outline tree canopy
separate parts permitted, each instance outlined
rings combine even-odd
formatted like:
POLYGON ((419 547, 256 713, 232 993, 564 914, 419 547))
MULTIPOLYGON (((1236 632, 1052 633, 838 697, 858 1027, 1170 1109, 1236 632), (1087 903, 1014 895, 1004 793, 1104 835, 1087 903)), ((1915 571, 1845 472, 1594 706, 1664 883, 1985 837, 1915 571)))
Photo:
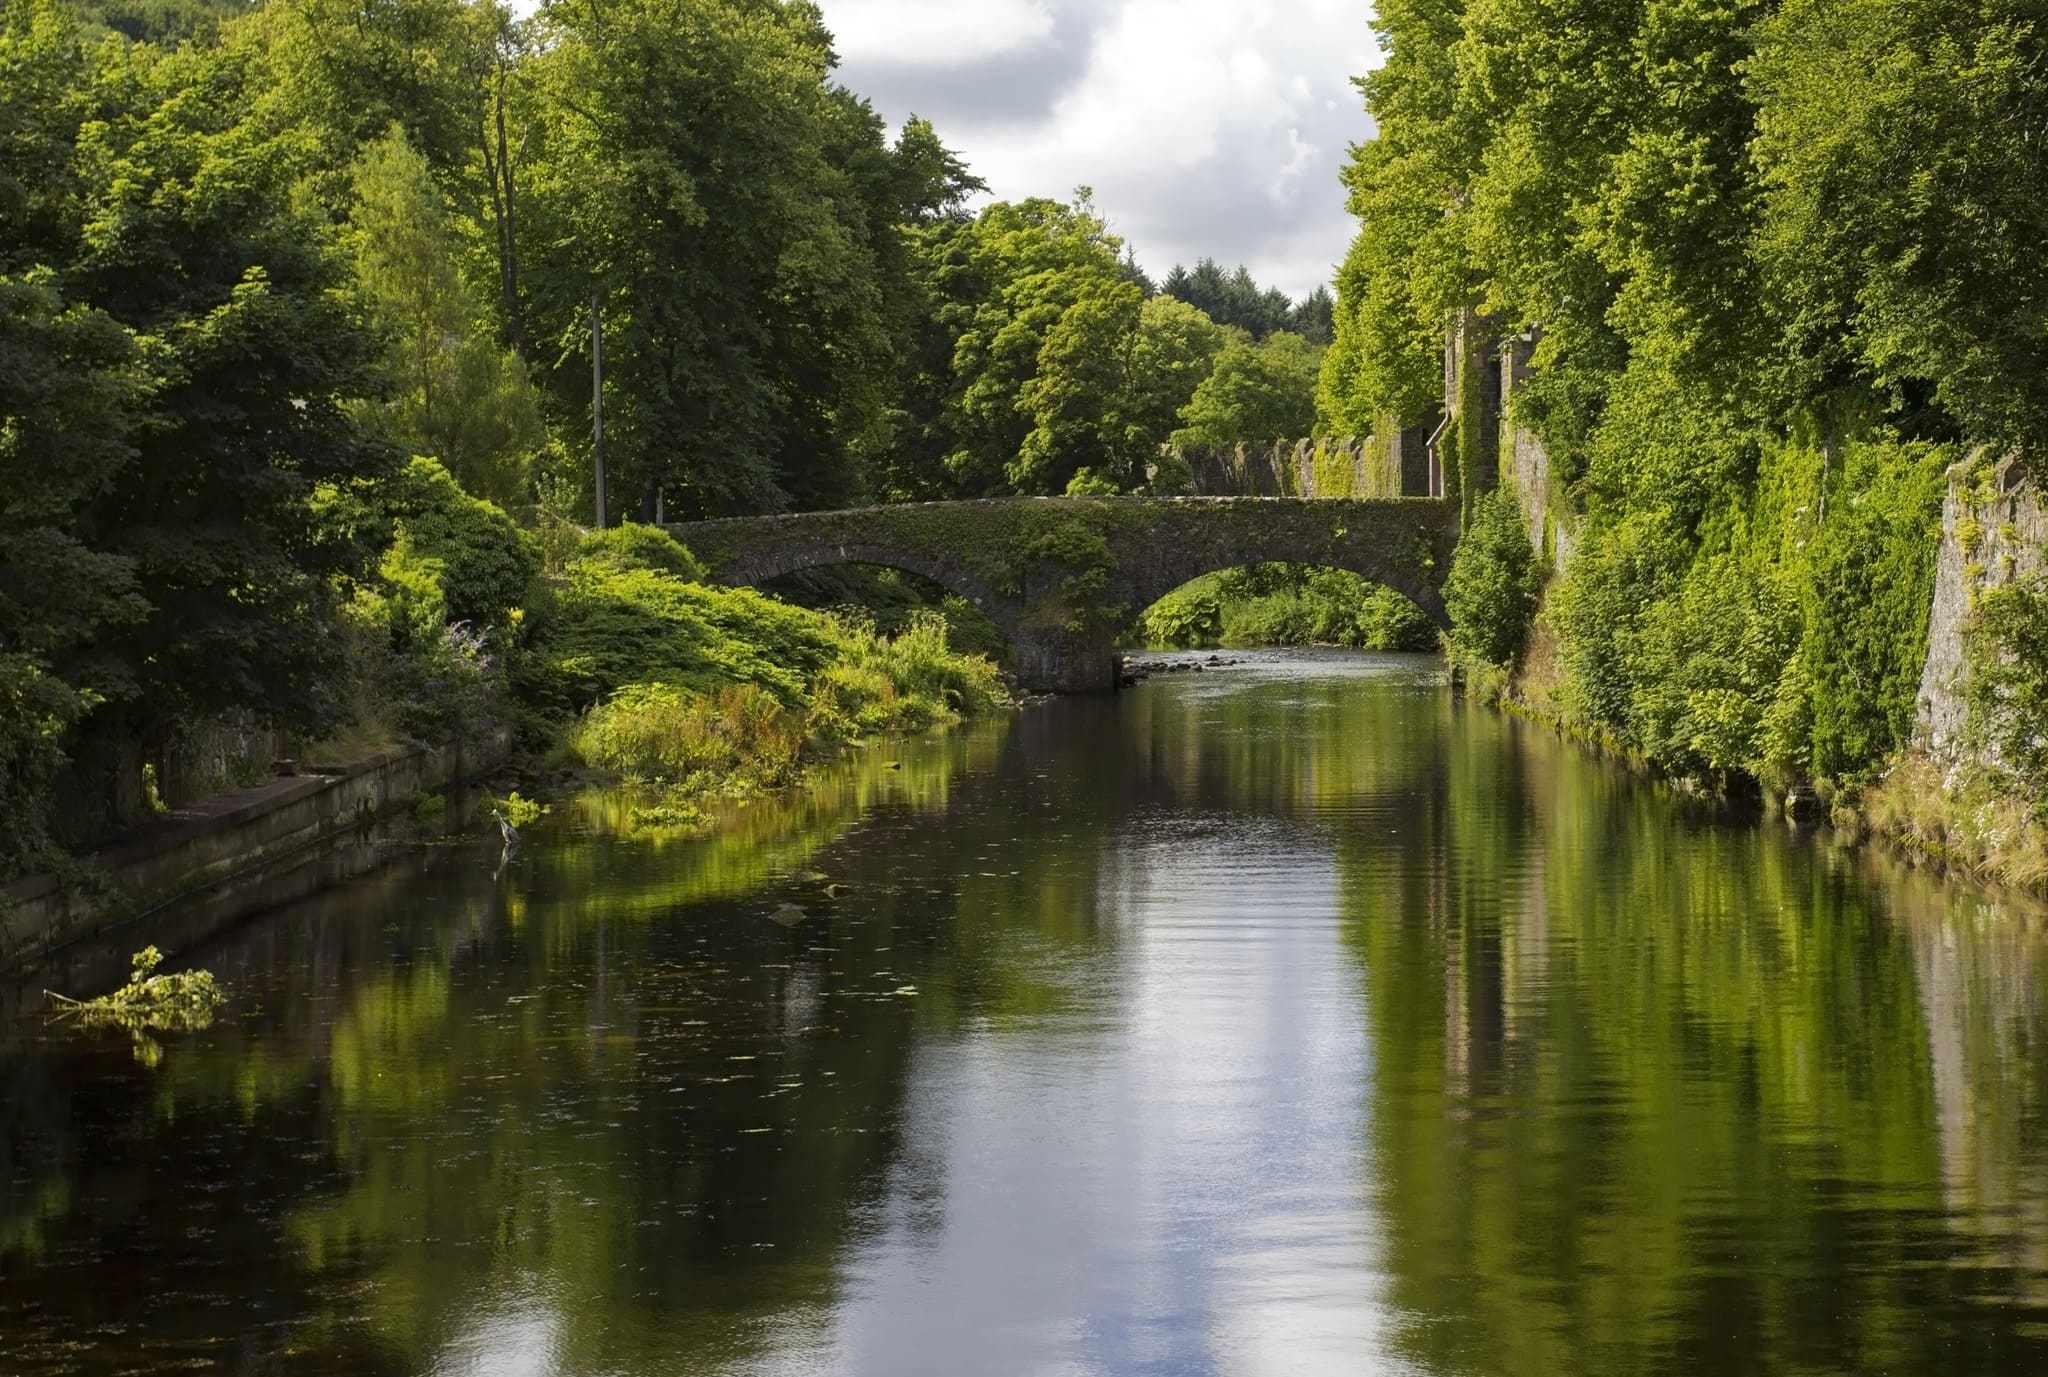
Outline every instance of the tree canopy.
POLYGON ((815 6, 767 0, 626 0, 602 6, 548 2, 524 18, 496 0, 0 0, 0 667, 0 809, 11 824, 0 870, 19 869, 43 843, 53 800, 118 784, 82 808, 74 833, 133 809, 138 755, 227 715, 281 729, 329 731, 352 711, 363 627, 439 662, 383 669, 476 680, 488 655, 507 648, 531 521, 547 541, 593 516, 593 325, 603 330, 605 451, 613 513, 641 519, 764 512, 900 498, 1130 489, 1241 332, 1153 288, 1081 192, 967 207, 985 188, 924 118, 893 131, 837 78, 832 40, 815 6), (493 628, 491 645, 440 634, 442 620, 493 628))
MULTIPOLYGON (((1945 471, 1974 453, 2013 454, 2038 472, 2048 441, 2042 350, 2048 342, 2048 281, 2039 250, 2048 222, 2040 110, 2048 96, 2048 13, 2037 0, 1524 0, 1381 0, 1375 20, 1387 61, 1360 84, 1376 126, 1344 173, 1360 233, 1339 272, 1335 338, 1320 377, 1320 418, 1332 431, 1419 420, 1443 399, 1445 330, 1467 320, 1475 340, 1532 339, 1531 376, 1514 390, 1510 419, 1536 441, 1543 464, 1522 474, 1554 525, 1569 526, 1571 556, 1546 601, 1544 698, 1556 713, 1678 770, 1855 786, 1908 739, 1923 660, 1945 471)), ((1479 657, 1496 661, 1516 641, 1500 636, 1479 657)), ((1486 609, 1503 628, 1522 603, 1486 609)), ((1487 580, 1471 580, 1467 600, 1492 596, 1487 580)))

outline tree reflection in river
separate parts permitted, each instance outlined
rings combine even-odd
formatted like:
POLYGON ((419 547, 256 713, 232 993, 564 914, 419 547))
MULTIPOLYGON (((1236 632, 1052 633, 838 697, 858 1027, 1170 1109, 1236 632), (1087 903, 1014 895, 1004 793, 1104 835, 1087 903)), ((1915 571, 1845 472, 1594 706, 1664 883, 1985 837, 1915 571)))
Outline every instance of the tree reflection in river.
POLYGON ((750 804, 705 840, 632 833, 626 798, 565 803, 502 868, 495 845, 451 847, 255 925, 202 956, 236 995, 227 1019, 143 1071, 124 1047, 25 1024, 0 1049, 0 1353, 23 1372, 175 1371, 180 1364, 299 1373, 1575 1372, 2036 1370, 2048 1352, 2048 1048, 2042 1047, 2042 934, 2009 908, 1769 826, 1734 822, 1593 762, 1542 733, 1449 701, 1425 661, 1257 656, 1243 671, 1159 680, 1114 702, 1062 703, 852 761, 805 795, 750 804))
POLYGON ((1348 934, 1364 970, 1375 1032, 1375 1199, 1386 1213, 1394 1300, 1407 1317, 1403 1343, 1434 1372, 2028 1371, 2045 1356, 2043 1064, 2040 994, 2044 943, 2029 919, 1894 867, 1876 884, 1845 859, 1769 826, 1745 827, 1623 777, 1535 730, 1493 721, 1459 734, 1435 827, 1456 841, 1428 866, 1372 836, 1347 838, 1348 934))

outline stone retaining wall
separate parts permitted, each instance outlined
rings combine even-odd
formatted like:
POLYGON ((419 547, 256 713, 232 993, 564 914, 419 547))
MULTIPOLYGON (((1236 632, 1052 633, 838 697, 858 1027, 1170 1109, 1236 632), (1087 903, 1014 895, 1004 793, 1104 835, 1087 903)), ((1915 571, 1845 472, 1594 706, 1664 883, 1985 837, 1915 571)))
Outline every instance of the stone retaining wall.
MULTIPOLYGON (((418 795, 443 793, 501 765, 509 754, 509 736, 502 729, 483 741, 434 749, 423 747, 392 751, 331 772, 280 778, 183 808, 84 859, 95 877, 90 886, 67 884, 53 874, 35 875, 0 888, 0 970, 37 965, 59 949, 138 926, 133 945, 147 945, 142 920, 182 900, 205 894, 208 923, 217 930, 293 896, 273 883, 281 869, 304 871, 330 849, 345 848, 356 858, 356 874, 380 860, 379 849, 363 846, 380 825, 399 818, 410 824, 413 801, 418 795)), ((461 824, 463 810, 448 804, 435 833, 461 824)))

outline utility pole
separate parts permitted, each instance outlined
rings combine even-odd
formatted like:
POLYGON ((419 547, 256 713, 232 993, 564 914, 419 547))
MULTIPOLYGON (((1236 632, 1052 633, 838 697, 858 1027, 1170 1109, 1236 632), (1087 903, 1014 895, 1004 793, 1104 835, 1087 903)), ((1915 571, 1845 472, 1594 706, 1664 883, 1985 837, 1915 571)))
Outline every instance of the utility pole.
POLYGON ((602 337, 599 296, 593 293, 591 304, 592 357, 593 371, 593 452, 595 471, 595 525, 600 530, 607 526, 607 506, 606 473, 603 454, 602 388, 603 382, 602 337))

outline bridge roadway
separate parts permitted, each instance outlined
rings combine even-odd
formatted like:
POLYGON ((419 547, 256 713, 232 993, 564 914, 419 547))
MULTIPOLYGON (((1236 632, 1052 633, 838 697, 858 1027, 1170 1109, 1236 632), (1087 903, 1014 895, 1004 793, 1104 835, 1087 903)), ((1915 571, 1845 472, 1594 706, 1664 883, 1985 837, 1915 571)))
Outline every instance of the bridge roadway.
POLYGON ((665 528, 703 561, 713 581, 732 586, 756 585, 796 571, 838 565, 873 565, 916 574, 954 592, 985 612, 1014 643, 1013 670, 1022 686, 1037 692, 1074 693, 1113 688, 1116 634, 1159 598, 1202 574, 1259 563, 1288 562, 1340 568, 1410 597, 1439 627, 1450 627, 1440 590, 1458 534, 1456 506, 1434 498, 1353 499, 1096 497, 1092 498, 1009 498, 916 504, 675 524, 665 528))

